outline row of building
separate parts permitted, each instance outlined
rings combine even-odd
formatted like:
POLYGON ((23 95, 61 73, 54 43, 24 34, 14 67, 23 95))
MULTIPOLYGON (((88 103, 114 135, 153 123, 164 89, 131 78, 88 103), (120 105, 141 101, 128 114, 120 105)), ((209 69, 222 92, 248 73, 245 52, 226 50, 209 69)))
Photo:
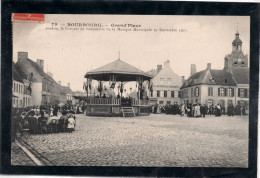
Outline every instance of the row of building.
POLYGON ((161 105, 172 104, 177 103, 192 104, 196 103, 210 105, 219 104, 226 109, 229 104, 244 106, 247 110, 249 107, 249 78, 248 55, 245 55, 242 50, 242 42, 239 37, 239 33, 237 32, 232 43, 232 52, 224 57, 224 66, 223 70, 212 69, 211 63, 208 63, 204 70, 197 72, 195 64, 191 64, 191 72, 189 77, 185 81, 185 78, 178 75, 171 70, 169 59, 165 62, 163 68, 162 65, 157 65, 157 69, 147 72, 153 76, 152 83, 153 81, 153 91, 150 95, 151 104, 157 103, 161 105))
POLYGON ((52 73, 48 72, 44 72, 44 60, 39 59, 35 62, 28 58, 28 52, 18 52, 18 61, 12 65, 13 69, 13 84, 12 88, 13 94, 12 98, 13 102, 13 107, 17 108, 21 108, 30 106, 51 105, 59 104, 63 103, 64 104, 68 104, 73 102, 73 92, 70 88, 70 83, 66 86, 62 86, 60 81, 57 83, 53 78, 52 73))
MULTIPOLYGON (((164 105, 177 103, 192 104, 196 103, 209 105, 220 104, 226 108, 230 104, 244 106, 247 110, 249 107, 249 78, 248 55, 245 55, 242 50, 242 42, 237 31, 232 44, 232 52, 224 57, 224 65, 223 70, 212 69, 211 63, 208 63, 204 70, 197 72, 195 64, 191 64, 191 71, 190 75, 187 79, 178 75, 171 69, 169 59, 163 65, 157 65, 157 69, 154 69, 148 72, 152 76, 153 90, 150 94, 150 101, 151 105, 157 103, 161 105, 164 105)), ((18 61, 13 64, 13 107, 23 107, 41 105, 49 105, 65 103, 74 103, 75 99, 85 97, 86 99, 86 93, 80 92, 73 92, 70 88, 70 83, 66 86, 62 86, 60 81, 56 82, 53 78, 52 74, 48 72, 44 73, 44 60, 39 59, 35 62, 28 58, 28 52, 18 52, 18 61)), ((96 96, 99 92, 97 91, 92 95, 96 96)))

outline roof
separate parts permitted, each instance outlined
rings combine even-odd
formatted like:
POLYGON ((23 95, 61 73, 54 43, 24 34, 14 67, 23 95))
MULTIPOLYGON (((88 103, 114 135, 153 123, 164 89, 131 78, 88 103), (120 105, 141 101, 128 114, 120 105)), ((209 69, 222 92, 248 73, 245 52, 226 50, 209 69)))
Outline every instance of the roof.
POLYGON ((157 69, 153 69, 147 72, 147 73, 153 77, 154 77, 158 74, 157 69))
POLYGON ((242 43, 242 41, 238 38, 237 38, 233 40, 232 44, 237 43, 242 43))
POLYGON ((174 72, 173 71, 169 65, 164 67, 156 74, 158 75, 155 75, 152 81, 153 83, 153 85, 168 85, 177 86, 181 87, 182 83, 182 78, 174 72), (161 81, 161 78, 163 78, 163 81, 161 81), (170 81, 168 81, 168 78, 170 78, 170 81))
POLYGON ((61 88, 61 89, 60 93, 71 94, 75 93, 69 88, 71 87, 64 86, 59 87, 61 88))
POLYGON ((39 72, 42 77, 52 82, 53 82, 58 85, 58 84, 54 79, 44 72, 42 68, 35 62, 28 58, 27 59, 31 65, 35 68, 37 72, 39 72))
POLYGON ((228 72, 224 70, 217 70, 211 69, 207 69, 196 73, 188 78, 183 84, 181 88, 184 88, 200 84, 216 85, 220 85, 235 86, 236 84, 236 82, 231 73, 228 72))
POLYGON ((143 76, 145 80, 146 79, 150 79, 151 77, 152 76, 143 71, 123 61, 119 59, 115 61, 98 68, 86 73, 83 77, 87 78, 91 77, 92 79, 105 81, 109 81, 109 75, 106 74, 121 74, 117 76, 117 81, 136 81, 136 76, 143 76))
POLYGON ((250 76, 249 72, 249 68, 232 68, 232 73, 234 78, 238 85, 239 84, 249 84, 249 78, 250 80, 249 74, 250 76))
POLYGON ((18 65, 13 62, 12 65, 12 69, 13 67, 12 71, 13 77, 12 75, 13 80, 15 80, 19 82, 23 83, 23 79, 27 79, 27 78, 26 74, 22 71, 18 65))

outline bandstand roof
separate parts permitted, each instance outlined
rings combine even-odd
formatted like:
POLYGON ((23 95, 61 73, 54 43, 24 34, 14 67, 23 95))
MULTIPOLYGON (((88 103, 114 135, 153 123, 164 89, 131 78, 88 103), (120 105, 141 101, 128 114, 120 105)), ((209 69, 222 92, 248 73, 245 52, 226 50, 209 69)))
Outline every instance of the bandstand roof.
POLYGON ((110 75, 108 74, 116 74, 117 78, 116 77, 116 81, 136 81, 136 77, 138 76, 143 77, 144 80, 148 80, 151 79, 152 76, 145 72, 123 61, 119 59, 115 61, 98 68, 88 72, 83 76, 86 78, 91 78, 95 80, 108 81, 110 80, 110 75))

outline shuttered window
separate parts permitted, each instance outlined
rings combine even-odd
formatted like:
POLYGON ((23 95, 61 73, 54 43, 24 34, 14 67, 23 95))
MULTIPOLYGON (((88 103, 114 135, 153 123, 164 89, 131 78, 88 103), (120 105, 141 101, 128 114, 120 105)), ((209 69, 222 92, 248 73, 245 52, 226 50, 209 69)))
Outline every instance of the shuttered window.
POLYGON ((164 91, 164 97, 167 97, 167 91, 164 91))
POLYGON ((232 88, 228 88, 227 91, 227 95, 228 97, 232 97, 232 88))
POLYGON ((157 97, 160 97, 160 91, 157 91, 157 97))
POLYGON ((171 91, 171 97, 175 98, 174 97, 174 91, 171 91))
POLYGON ((224 88, 218 88, 218 96, 224 96, 225 92, 224 94, 224 88))

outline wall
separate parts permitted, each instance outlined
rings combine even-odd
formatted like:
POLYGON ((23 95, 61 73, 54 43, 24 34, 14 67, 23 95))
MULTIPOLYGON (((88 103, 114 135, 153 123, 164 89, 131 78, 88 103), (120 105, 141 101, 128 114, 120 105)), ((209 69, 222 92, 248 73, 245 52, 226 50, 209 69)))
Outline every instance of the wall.
POLYGON ((23 83, 13 80, 13 85, 12 87, 13 95, 17 97, 11 97, 13 98, 12 103, 13 107, 18 108, 22 108, 23 106, 24 85, 23 83))
POLYGON ((236 93, 236 88, 235 86, 231 86, 213 85, 198 85, 190 87, 183 89, 182 90, 182 91, 186 89, 188 92, 188 97, 185 97, 181 99, 183 103, 184 102, 184 100, 186 104, 188 99, 189 103, 193 103, 192 104, 196 103, 196 99, 199 104, 204 104, 208 105, 209 100, 212 100, 213 104, 212 102, 213 105, 217 104, 221 104, 223 107, 223 103, 225 107, 226 110, 229 102, 230 101, 232 101, 233 105, 235 105, 236 97, 235 98, 237 91, 236 93), (218 88, 222 88, 220 87, 227 88, 233 88, 234 90, 234 96, 218 96, 218 88), (200 88, 199 89, 199 96, 197 97, 193 95, 192 97, 191 92, 191 88, 193 88, 193 94, 196 87, 200 88), (208 96, 208 87, 212 87, 213 89, 213 96, 208 96))
POLYGON ((42 99, 42 83, 40 82, 36 83, 35 81, 33 84, 32 82, 32 105, 39 106, 41 105, 42 99))

